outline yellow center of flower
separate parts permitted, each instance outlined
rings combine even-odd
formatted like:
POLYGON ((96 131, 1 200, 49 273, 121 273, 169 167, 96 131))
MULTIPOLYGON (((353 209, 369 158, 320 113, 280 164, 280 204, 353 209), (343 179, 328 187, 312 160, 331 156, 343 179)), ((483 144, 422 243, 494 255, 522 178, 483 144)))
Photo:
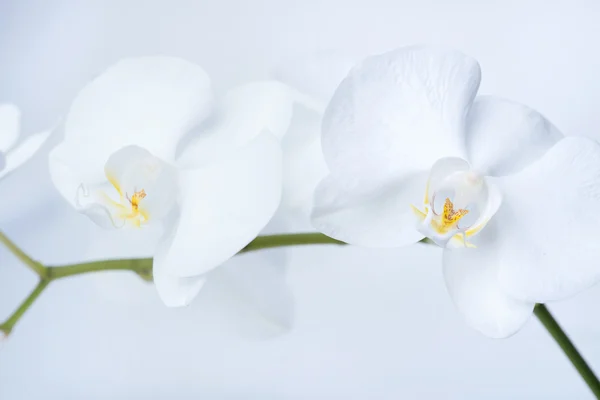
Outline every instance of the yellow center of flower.
POLYGON ((433 220, 432 222, 435 229, 441 234, 447 233, 448 231, 456 226, 460 219, 464 217, 470 211, 463 209, 454 210, 454 205, 450 199, 446 197, 443 209, 442 217, 440 221, 433 220))
POLYGON ((133 212, 137 212, 139 208, 139 204, 142 199, 146 197, 146 194, 143 188, 141 191, 136 191, 131 198, 127 197, 127 198, 131 205, 132 211, 133 212))
POLYGON ((126 193, 125 195, 131 206, 131 210, 129 211, 123 206, 122 206, 124 210, 121 217, 132 221, 135 226, 140 227, 142 223, 146 223, 148 220, 148 214, 142 209, 140 209, 140 203, 147 195, 144 189, 135 192, 130 198, 126 193))
POLYGON ((144 189, 134 191, 133 195, 130 196, 121 189, 121 186, 115 177, 107 174, 107 177, 109 181, 117 191, 120 197, 120 202, 112 200, 109 196, 105 196, 105 200, 111 204, 117 211, 116 216, 119 218, 130 221, 134 226, 139 227, 143 224, 147 223, 149 218, 147 211, 140 207, 140 202, 148 196, 144 189), (127 202, 129 203, 130 207, 127 207, 127 202))
MULTIPOLYGON (((469 213, 469 210, 463 209, 455 210, 453 202, 448 198, 446 198, 443 209, 442 214, 438 215, 434 213, 429 217, 429 207, 425 206, 423 211, 422 211, 412 204, 411 206, 413 213, 418 217, 420 221, 429 221, 427 223, 436 235, 445 235, 454 230, 458 231, 457 224, 463 217, 469 213)), ((453 240, 460 242, 466 247, 476 247, 471 243, 467 242, 466 238, 478 233, 484 224, 480 224, 465 231, 453 235, 453 240)))

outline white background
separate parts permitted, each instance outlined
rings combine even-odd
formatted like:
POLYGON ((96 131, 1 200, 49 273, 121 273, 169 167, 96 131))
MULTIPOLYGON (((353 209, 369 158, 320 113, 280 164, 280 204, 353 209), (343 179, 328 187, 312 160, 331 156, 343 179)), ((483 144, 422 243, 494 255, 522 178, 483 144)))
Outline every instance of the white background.
MULTIPOLYGON (((10 338, 0 344, 0 400, 51 399, 423 399, 592 399, 585 385, 541 325, 533 318, 517 336, 501 341, 484 338, 464 324, 450 302, 443 285, 439 250, 417 246, 408 249, 387 251, 352 248, 314 247, 289 251, 288 280, 296 298, 296 322, 291 332, 267 341, 238 336, 219 315, 218 308, 199 297, 190 308, 173 310, 162 306, 152 288, 126 272, 80 277, 53 283, 21 321, 10 338)), ((14 102, 23 109, 23 128, 29 133, 48 127, 64 114, 77 91, 84 83, 120 57, 161 53, 182 56, 205 67, 219 91, 249 80, 267 77, 272 66, 289 57, 333 49, 358 57, 413 43, 441 43, 455 47, 479 59, 483 72, 482 91, 518 100, 541 111, 565 133, 600 137, 600 3, 593 1, 532 1, 276 0, 85 1, 0 0, 0 102, 14 102)), ((48 264, 74 261, 95 246, 98 232, 85 217, 76 214, 51 190, 45 158, 52 142, 32 162, 0 183, 0 228, 35 257, 48 264)), ((569 300, 549 306, 593 367, 600 371, 600 286, 569 300)), ((0 320, 11 313, 36 283, 33 275, 6 251, 0 248, 0 320)), ((246 262, 260 262, 251 255, 246 262)))

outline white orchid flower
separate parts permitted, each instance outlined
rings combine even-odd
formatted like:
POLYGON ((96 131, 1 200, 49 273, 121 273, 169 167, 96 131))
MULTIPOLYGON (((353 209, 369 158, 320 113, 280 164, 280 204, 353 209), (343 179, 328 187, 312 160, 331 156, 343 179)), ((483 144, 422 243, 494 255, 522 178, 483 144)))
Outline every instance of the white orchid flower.
POLYGON ((208 76, 200 67, 180 59, 168 57, 143 57, 123 60, 111 67, 82 90, 74 101, 66 119, 64 141, 51 152, 49 161, 52 180, 59 191, 76 209, 104 228, 115 230, 136 230, 140 233, 157 226, 165 229, 154 253, 154 280, 160 296, 167 306, 187 305, 205 283, 207 273, 233 256, 253 239, 269 221, 279 204, 281 192, 281 149, 269 126, 260 125, 254 115, 238 112, 235 102, 213 113, 213 97, 208 76), (175 161, 176 150, 182 136, 203 122, 204 147, 186 155, 186 163, 175 161))
POLYGON ((20 124, 21 115, 19 110, 15 105, 9 104, 0 104, 0 180, 34 156, 37 151, 41 148, 51 134, 51 130, 36 133, 27 137, 19 143, 19 138, 21 129, 20 124))
MULTIPOLYGON (((283 153, 283 182, 282 201, 274 216, 262 234, 285 233, 294 233, 314 230, 310 224, 310 208, 315 187, 327 172, 320 145, 320 126, 323 112, 335 89, 352 66, 345 58, 323 53, 280 65, 273 74, 276 79, 249 83, 231 89, 223 98, 224 109, 236 110, 237 118, 231 118, 231 123, 248 121, 250 115, 254 124, 267 127, 275 133, 281 144, 283 153)), ((204 311, 210 310, 229 326, 225 331, 233 330, 246 336, 266 337, 286 332, 294 323, 294 301, 292 292, 287 283, 287 263, 289 259, 289 251, 282 249, 271 250, 241 255, 228 261, 210 273, 199 300, 204 311)), ((206 136, 198 136, 188 145, 178 161, 183 165, 193 160, 201 151, 211 151, 207 143, 211 138, 206 136)), ((232 135, 231 141, 235 141, 235 133, 248 127, 241 126, 236 129, 229 129, 219 135, 232 135)))
POLYGON ((506 337, 516 332, 531 315, 535 303, 563 299, 597 282, 600 277, 600 238, 598 210, 600 206, 600 147, 595 141, 581 137, 563 137, 559 131, 539 113, 525 106, 490 96, 476 97, 480 81, 480 67, 474 59, 452 50, 427 47, 408 47, 368 58, 354 68, 340 85, 327 109, 323 122, 322 147, 330 173, 320 184, 315 194, 313 220, 315 227, 330 236, 356 245, 390 247, 410 245, 426 237, 444 248, 443 261, 444 276, 451 297, 470 325, 491 337, 506 337))

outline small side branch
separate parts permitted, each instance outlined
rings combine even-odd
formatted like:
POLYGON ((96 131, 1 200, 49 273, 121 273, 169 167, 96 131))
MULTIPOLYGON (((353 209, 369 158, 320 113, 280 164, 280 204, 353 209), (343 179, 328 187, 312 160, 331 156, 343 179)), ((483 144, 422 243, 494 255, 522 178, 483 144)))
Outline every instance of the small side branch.
POLYGON ((36 287, 34 289, 29 295, 21 304, 17 309, 4 323, 0 324, 0 330, 6 337, 10 334, 12 330, 15 325, 46 288, 50 282, 49 280, 40 280, 36 287))
POLYGON ((0 230, 0 242, 4 244, 8 250, 33 271, 42 279, 46 279, 46 268, 40 263, 34 260, 25 253, 2 232, 0 230))

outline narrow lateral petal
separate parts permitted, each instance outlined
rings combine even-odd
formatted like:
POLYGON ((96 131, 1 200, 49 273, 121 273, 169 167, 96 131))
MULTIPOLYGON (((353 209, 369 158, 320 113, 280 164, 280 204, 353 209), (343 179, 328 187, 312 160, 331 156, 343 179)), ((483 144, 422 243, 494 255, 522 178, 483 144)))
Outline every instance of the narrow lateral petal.
POLYGON ((504 204, 494 219, 498 222, 499 259, 501 264, 499 275, 502 287, 514 297, 528 301, 543 302, 562 299, 575 294, 600 280, 600 213, 600 146, 596 141, 582 137, 566 137, 560 141, 540 159, 515 175, 498 179, 505 198, 504 204))
POLYGON ((509 175, 518 172, 542 156, 558 141, 563 137, 556 127, 538 112, 526 106, 507 100, 491 96, 481 96, 476 98, 470 110, 468 118, 466 141, 469 162, 484 175, 499 176, 509 175))
POLYGON ((5 155, 5 164, 4 169, 0 170, 0 179, 20 166, 35 155, 35 154, 44 144, 52 132, 51 130, 31 135, 22 141, 5 155))

